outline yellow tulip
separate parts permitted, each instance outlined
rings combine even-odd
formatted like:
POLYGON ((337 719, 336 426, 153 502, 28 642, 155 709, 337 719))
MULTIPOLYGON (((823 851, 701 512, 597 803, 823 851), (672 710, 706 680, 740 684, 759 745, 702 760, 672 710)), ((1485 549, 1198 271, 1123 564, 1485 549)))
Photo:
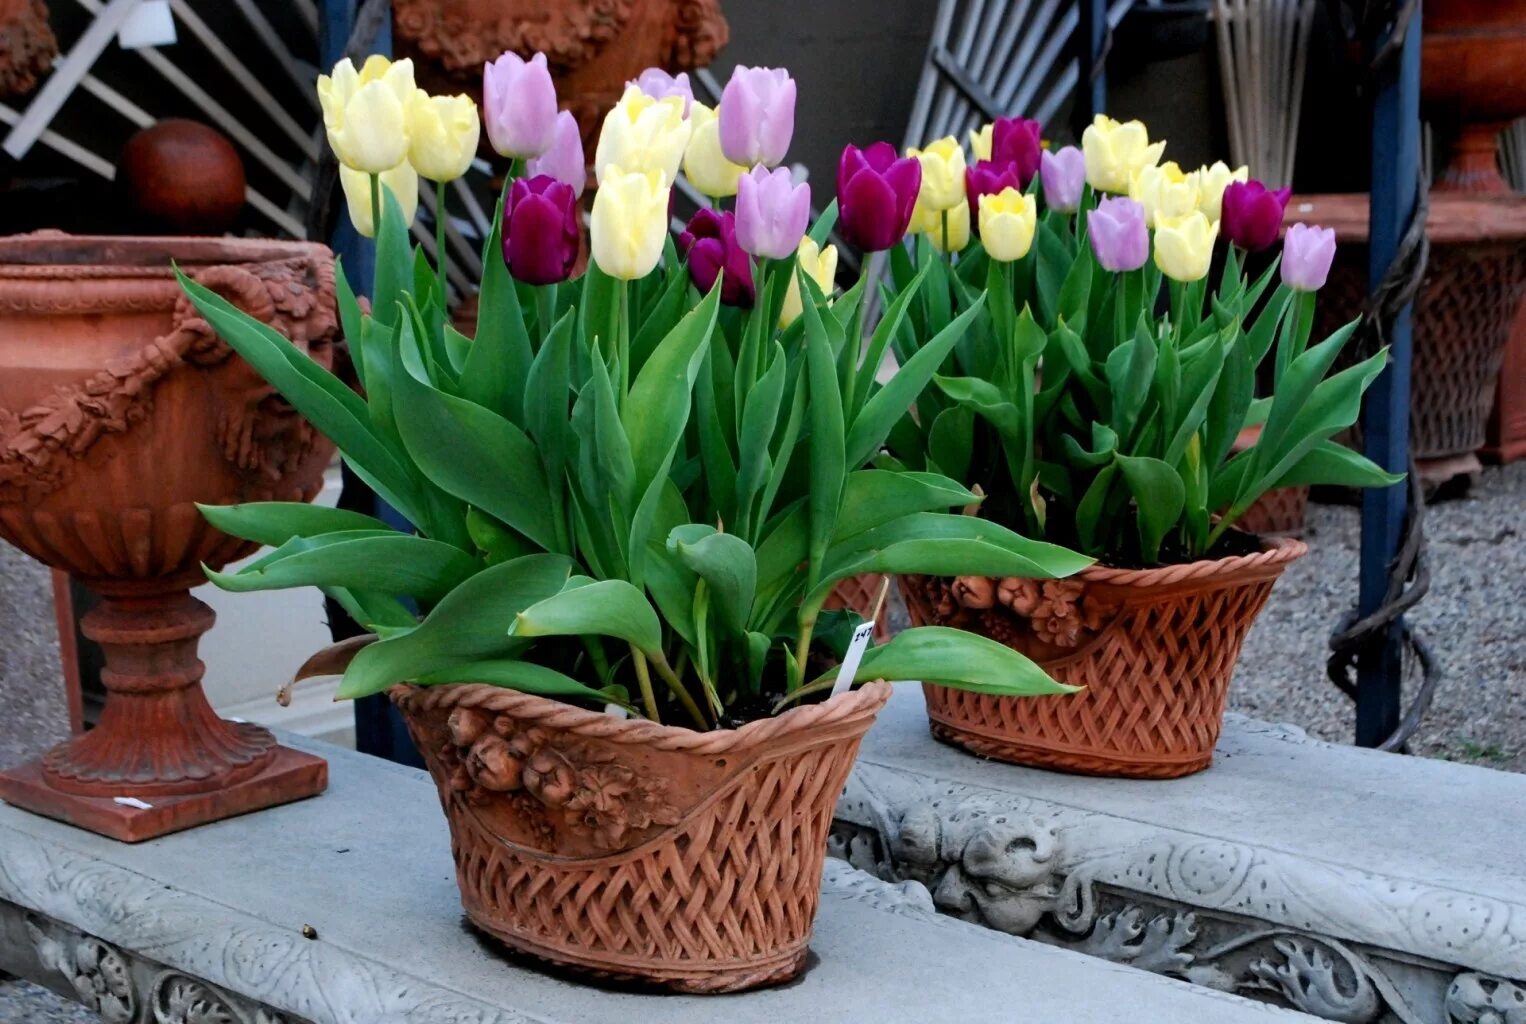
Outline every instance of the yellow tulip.
POLYGON ((415 91, 412 60, 389 61, 383 57, 373 54, 358 73, 348 57, 336 63, 331 76, 320 76, 317 85, 328 141, 343 166, 365 173, 379 173, 390 170, 407 157, 409 148, 406 109, 415 91))
POLYGON ((1196 173, 1200 184, 1199 208, 1212 222, 1221 218, 1223 193, 1231 182, 1245 183, 1249 180, 1248 166, 1242 166, 1232 171, 1223 161, 1218 161, 1210 166, 1201 167, 1196 173))
POLYGON ((1122 124, 1099 113, 1093 123, 1084 130, 1082 139, 1087 181, 1095 190, 1127 195, 1134 174, 1143 168, 1157 164, 1165 147, 1164 141, 1150 143, 1145 125, 1137 120, 1122 124))
MULTIPOLYGON (((372 216, 370 175, 341 165, 339 171, 340 181, 346 200, 350 217, 357 231, 365 237, 374 237, 376 232, 372 216)), ((412 225, 418 204, 419 175, 408 161, 402 161, 393 168, 380 174, 380 185, 391 191, 400 206, 406 223, 412 225)))
POLYGON ((466 173, 477 151, 480 128, 480 122, 475 102, 467 95, 431 96, 420 90, 413 94, 407 108, 407 127, 410 145, 408 159, 420 176, 438 182, 452 181, 466 173))
POLYGON ((1199 173, 1184 174, 1176 162, 1171 161, 1158 166, 1145 166, 1133 173, 1128 196, 1143 206, 1147 226, 1154 227, 1158 221, 1174 221, 1198 209, 1200 194, 1199 173))
MULTIPOLYGON (((835 278, 838 259, 838 250, 833 244, 821 249, 808 235, 801 239, 797 252, 798 265, 814 280, 825 296, 830 297, 835 286, 835 278)), ((804 312, 799 282, 792 274, 780 315, 779 328, 784 329, 804 312)))
POLYGON ((615 165, 629 172, 658 171, 669 184, 675 179, 691 137, 692 123, 684 117, 684 99, 677 95, 656 99, 642 92, 638 86, 630 84, 620 100, 606 115, 597 144, 594 162, 596 180, 602 184, 607 169, 615 165))
POLYGON ((969 134, 971 149, 976 161, 989 161, 991 158, 994 123, 987 123, 978 130, 971 130, 969 134))
POLYGON ((971 215, 968 201, 961 200, 954 208, 944 211, 928 212, 921 221, 926 227, 924 232, 937 251, 946 253, 959 252, 968 246, 971 238, 971 215), (946 229, 943 221, 947 218, 946 229))
POLYGON ((594 261, 603 272, 618 279, 633 280, 646 276, 656 265, 662 253, 668 230, 670 181, 658 170, 639 170, 627 172, 618 165, 612 164, 604 168, 590 216, 590 246, 594 261))
POLYGON ((933 211, 952 210, 965 200, 965 175, 966 163, 964 153, 955 137, 947 136, 929 144, 925 149, 909 148, 907 155, 919 159, 922 175, 918 203, 933 211))
POLYGON ((696 100, 692 105, 689 117, 692 133, 683 158, 683 171, 687 178, 702 194, 715 198, 729 197, 737 193, 739 179, 748 169, 728 160, 721 149, 717 114, 714 109, 696 100))
POLYGON ((1008 186, 998 194, 981 196, 979 204, 979 227, 981 240, 989 257, 1000 262, 1009 262, 1025 257, 1032 246, 1036 224, 1036 203, 1034 197, 1008 186))
POLYGON ((1204 278, 1208 273, 1219 228, 1219 223, 1210 221, 1202 212, 1195 210, 1178 219, 1163 221, 1157 225, 1155 233, 1154 256, 1157 267, 1168 277, 1179 282, 1188 283, 1204 278))

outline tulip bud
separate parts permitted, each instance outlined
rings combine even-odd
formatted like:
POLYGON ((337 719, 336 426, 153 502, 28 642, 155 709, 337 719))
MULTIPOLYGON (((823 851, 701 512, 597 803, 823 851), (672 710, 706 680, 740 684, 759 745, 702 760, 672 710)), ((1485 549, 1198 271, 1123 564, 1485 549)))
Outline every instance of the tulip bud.
POLYGON ((1158 166, 1147 166, 1135 171, 1128 194, 1144 208, 1147 226, 1156 227, 1161 221, 1175 221, 1197 210, 1200 192, 1196 173, 1184 174, 1176 162, 1172 161, 1158 166))
POLYGON ((1269 190, 1259 181, 1250 181, 1245 183, 1233 182, 1226 188, 1222 201, 1222 227, 1231 242, 1248 252, 1257 252, 1272 246, 1280 232, 1285 209, 1291 195, 1291 189, 1269 190))
POLYGON ((1042 127, 1038 121, 1015 117, 999 117, 979 130, 970 132, 971 147, 977 161, 988 161, 998 165, 1014 167, 1017 174, 1020 189, 1025 191, 1040 168, 1042 145, 1041 135, 1042 127))
POLYGON ((393 62, 374 54, 357 73, 348 57, 338 61, 330 76, 318 76, 317 89, 329 143, 341 165, 364 174, 381 173, 390 170, 407 157, 409 146, 406 111, 415 90, 412 61, 406 59, 393 62))
POLYGON ((1121 123, 1099 114, 1083 133, 1082 141, 1087 181, 1094 190, 1127 195, 1134 174, 1143 168, 1157 164, 1165 147, 1164 141, 1150 143, 1145 125, 1137 120, 1121 123))
POLYGON ((1159 222, 1156 227, 1154 256, 1156 265, 1168 277, 1179 282, 1188 283, 1199 280, 1207 275, 1211 263, 1214 243, 1219 231, 1218 222, 1211 222, 1199 211, 1194 211, 1177 220, 1159 222))
MULTIPOLYGON (((339 171, 340 182, 346 201, 350 218, 358 233, 367 238, 375 238, 376 231, 372 215, 370 174, 341 165, 339 171)), ((419 176, 410 163, 401 160, 398 165, 380 174, 379 185, 392 193, 399 205, 406 223, 412 225, 418 205, 419 176)))
POLYGON ((1014 188, 1021 191, 1026 187, 1020 184, 1016 168, 1011 165, 1004 165, 982 159, 965 172, 966 196, 970 202, 978 203, 981 196, 996 195, 1009 188, 1014 188))
POLYGON ((1087 229, 1093 251, 1102 267, 1113 272, 1135 271, 1144 265, 1149 256, 1149 240, 1143 207, 1134 200, 1124 197, 1103 199, 1087 217, 1087 229))
POLYGON ((668 228, 669 182, 660 170, 625 171, 618 165, 609 165, 604 170, 590 216, 590 245, 594 261, 603 272, 614 278, 632 280, 646 276, 656 265, 661 256, 668 228))
POLYGON ((866 252, 884 251, 902 240, 910 223, 920 189, 922 171, 920 162, 912 158, 898 159, 894 148, 887 142, 877 142, 864 149, 848 144, 840 157, 837 179, 837 195, 839 206, 839 230, 848 242, 866 252))
POLYGON ((1033 196, 1024 193, 1012 186, 997 194, 982 196, 979 201, 979 230, 983 245, 991 258, 1000 262, 1010 262, 1025 257, 1032 246, 1036 224, 1036 203, 1033 196))
POLYGON ((546 175, 515 179, 510 186, 503 213, 502 244, 504 259, 511 275, 517 280, 534 285, 558 283, 569 277, 578 255, 580 232, 577 211, 577 198, 572 186, 546 175))
POLYGON ((1085 183, 1085 159, 1081 150, 1073 146, 1066 146, 1055 152, 1043 151, 1041 158, 1041 182, 1047 208, 1069 213, 1078 208, 1085 183))
POLYGON ((917 202, 927 210, 938 211, 950 210, 965 200, 965 159, 963 150, 953 136, 948 136, 930 143, 925 149, 909 148, 906 155, 918 159, 922 168, 922 180, 917 202))
POLYGON ((586 186, 587 172, 580 128, 573 114, 568 111, 560 111, 554 123, 552 144, 543 154, 528 159, 526 172, 529 177, 547 175, 572 187, 576 196, 580 198, 586 186))
MULTIPOLYGON (((837 248, 831 244, 823 248, 808 236, 801 239, 797 252, 797 263, 829 299, 834 289, 838 256, 837 248)), ((804 312, 799 280, 792 274, 781 311, 779 323, 780 329, 786 328, 804 312)))
POLYGON ((407 127, 410 146, 408 159, 420 176, 433 181, 449 182, 465 174, 475 156, 479 140, 480 123, 475 102, 467 95, 431 96, 418 89, 413 93, 407 108, 407 127))
POLYGON ((556 94, 544 54, 537 52, 528 62, 510 50, 484 66, 484 117, 491 146, 502 156, 521 159, 541 155, 551 146, 557 113, 556 94))
POLYGON ((1333 229, 1299 223, 1291 226, 1286 232, 1281 267, 1282 282, 1295 291, 1308 292, 1316 291, 1325 285, 1335 254, 1336 243, 1333 229))
POLYGON ((1199 209, 1211 220, 1218 220, 1222 214, 1222 198, 1227 187, 1234 182, 1245 182, 1249 180, 1248 167, 1244 166, 1231 170, 1223 161, 1217 161, 1213 165, 1200 168, 1197 173, 1200 187, 1199 209))
POLYGON ((628 88, 634 86, 646 95, 659 100, 672 96, 680 97, 683 101, 683 115, 686 119, 691 113, 691 107, 694 98, 689 77, 685 71, 673 76, 661 68, 651 67, 642 71, 637 78, 626 83, 628 88))
POLYGON ((596 179, 602 184, 606 169, 613 164, 628 172, 658 171, 667 184, 674 180, 691 136, 692 123, 683 117, 683 99, 677 95, 655 100, 635 87, 628 87, 619 102, 606 115, 596 147, 594 166, 596 179))
POLYGON ((726 159, 720 144, 718 119, 714 110, 702 103, 694 103, 689 116, 693 131, 683 159, 683 171, 687 178, 703 194, 716 199, 736 195, 739 180, 747 169, 726 159))
POLYGON ((717 276, 723 272, 721 303, 740 308, 752 308, 756 296, 751 264, 747 252, 737 243, 735 215, 730 211, 721 212, 703 207, 691 219, 677 240, 678 251, 685 256, 692 281, 702 293, 708 293, 714 285, 717 276))
POLYGON ((784 168, 772 170, 760 165, 740 179, 736 202, 736 232, 741 247, 753 256, 761 258, 785 259, 794 254, 807 227, 810 211, 810 192, 807 183, 794 184, 789 170, 784 168))
POLYGON ((793 136, 796 101, 796 83, 785 69, 737 66, 725 87, 718 108, 719 135, 722 150, 729 161, 747 167, 762 164, 772 167, 783 161, 793 136))

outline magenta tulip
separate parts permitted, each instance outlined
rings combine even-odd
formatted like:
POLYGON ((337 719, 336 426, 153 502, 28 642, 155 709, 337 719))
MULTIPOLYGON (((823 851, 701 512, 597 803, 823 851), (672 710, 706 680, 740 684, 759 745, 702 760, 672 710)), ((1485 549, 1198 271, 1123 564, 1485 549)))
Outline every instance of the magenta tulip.
POLYGON ((1291 196, 1291 188, 1268 190, 1260 181, 1252 180, 1244 183, 1232 181, 1224 191, 1221 210, 1223 232, 1233 244, 1249 252, 1258 252, 1272 246, 1280 232, 1286 206, 1291 196))
POLYGON ((1009 165, 1016 168, 1020 189, 1025 190, 1040 169, 1042 148, 1040 122, 1018 117, 998 117, 992 124, 990 161, 999 165, 1009 165))
POLYGON ((755 301, 755 288, 750 260, 747 253, 737 242, 735 214, 701 207, 677 238, 678 249, 685 257, 692 280, 702 292, 708 293, 719 274, 723 272, 721 302, 739 308, 751 308, 755 301))
POLYGON ((810 193, 807 183, 795 184, 788 169, 780 168, 771 171, 760 164, 739 179, 736 201, 736 234, 742 248, 757 258, 785 259, 794 255, 808 224, 810 212, 810 193))
POLYGON ((772 168, 782 162, 790 144, 794 128, 796 100, 796 83, 784 68, 736 67, 721 96, 717 113, 721 151, 730 162, 745 167, 761 164, 772 168))
POLYGON ((1313 292, 1324 286, 1335 255, 1336 245, 1334 229, 1297 223, 1286 231, 1281 268, 1282 282, 1295 291, 1313 292))
POLYGON ((586 185, 587 169, 580 130, 573 113, 562 110, 556 117, 552 145, 541 155, 527 160, 527 176, 548 175, 571 186, 576 196, 580 198, 586 185))
POLYGON ((681 72, 674 76, 660 68, 651 67, 642 71, 636 79, 627 82, 627 86, 634 85, 644 94, 658 100, 671 96, 679 96, 683 101, 683 117, 688 118, 692 107, 693 93, 689 77, 686 72, 681 72))
POLYGON ((515 179, 510 189, 503 215, 503 254, 510 273, 514 278, 527 284, 542 285, 564 281, 569 277, 578 255, 580 234, 576 207, 577 199, 572 186, 547 175, 515 179))
POLYGON ((543 154, 552 144, 557 114, 556 94, 544 54, 538 52, 527 62, 511 50, 484 66, 483 116, 490 142, 499 155, 515 158, 527 158, 543 154))
POLYGON ((882 140, 862 149, 851 144, 845 147, 840 158, 837 177, 838 229, 849 243, 866 252, 886 251, 903 238, 910 223, 921 184, 921 163, 914 157, 898 158, 893 146, 882 140))
POLYGON ((1043 151, 1041 158, 1040 175, 1045 203, 1048 208, 1068 213, 1073 212, 1078 208, 1085 183, 1085 160, 1083 152, 1075 146, 1066 146, 1057 151, 1043 151))
POLYGON ((1093 250, 1099 262, 1107 270, 1117 272, 1136 270, 1144 265, 1149 255, 1149 241, 1143 205, 1129 198, 1120 196, 1103 199, 1087 218, 1087 229, 1093 250))
POLYGON ((1010 164, 999 164, 993 161, 982 160, 966 170, 966 198, 971 205, 971 210, 977 210, 980 196, 996 195, 1009 187, 1022 191, 1024 187, 1020 182, 1017 168, 1010 164))

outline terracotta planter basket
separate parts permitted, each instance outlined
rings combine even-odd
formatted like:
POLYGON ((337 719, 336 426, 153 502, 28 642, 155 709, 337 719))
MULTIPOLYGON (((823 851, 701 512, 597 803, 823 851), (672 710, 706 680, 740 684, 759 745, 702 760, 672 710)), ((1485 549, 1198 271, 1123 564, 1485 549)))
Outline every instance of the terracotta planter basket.
MULTIPOLYGON (((885 574, 862 574, 844 579, 838 583, 823 605, 824 610, 848 609, 867 619, 872 613, 885 579, 885 574)), ((888 602, 887 606, 876 623, 874 632, 876 645, 887 642, 891 637, 888 602)))
POLYGON ((605 978, 640 981, 687 993, 733 991, 786 981, 802 969, 816 911, 828 826, 863 735, 890 694, 889 684, 873 683, 837 697, 734 729, 704 733, 596 713, 539 697, 485 685, 397 686, 391 691, 439 789, 451 832, 464 909, 472 922, 516 951, 605 978))
POLYGON ((1258 536, 1302 536, 1305 530, 1310 487, 1305 486, 1274 488, 1264 494, 1241 516, 1236 525, 1240 529, 1258 536))
POLYGON ((1144 778, 1175 778, 1207 768, 1220 731, 1230 679, 1245 635, 1286 565, 1308 549, 1300 540, 1270 539, 1259 553, 1142 571, 1093 567, 1068 580, 1048 581, 904 577, 901 584, 912 623, 954 625, 987 635, 1031 656, 1057 680, 1087 689, 1071 696, 1010 698, 976 694, 935 685, 924 686, 933 735, 985 757, 1077 773, 1144 778))

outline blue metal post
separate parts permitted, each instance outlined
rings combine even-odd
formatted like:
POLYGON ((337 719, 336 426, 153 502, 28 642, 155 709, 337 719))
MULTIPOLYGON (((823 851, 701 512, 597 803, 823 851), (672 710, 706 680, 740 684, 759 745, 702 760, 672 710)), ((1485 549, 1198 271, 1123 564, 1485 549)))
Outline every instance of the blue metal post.
POLYGON ((1104 48, 1107 30, 1107 0, 1078 0, 1077 46, 1078 74, 1073 106, 1072 123, 1075 136, 1079 139, 1086 126, 1090 124, 1096 114, 1106 109, 1106 83, 1102 65, 1105 60, 1104 48))
MULTIPOLYGON (((1417 4, 1400 53, 1378 72, 1373 110, 1369 281, 1373 287, 1383 279, 1415 212, 1418 198, 1420 147, 1419 97, 1421 52, 1421 4, 1417 4)), ((1411 355, 1411 308, 1406 304, 1389 327, 1390 361, 1367 394, 1362 418, 1365 454, 1391 473, 1408 471, 1411 355)), ((1397 628, 1392 627, 1368 641, 1358 657, 1356 743, 1375 747, 1393 733, 1399 724, 1401 708, 1402 648, 1397 628)), ((1366 617, 1383 604, 1390 568, 1402 543, 1408 503, 1408 481, 1386 488, 1363 492, 1359 615, 1366 617)))

